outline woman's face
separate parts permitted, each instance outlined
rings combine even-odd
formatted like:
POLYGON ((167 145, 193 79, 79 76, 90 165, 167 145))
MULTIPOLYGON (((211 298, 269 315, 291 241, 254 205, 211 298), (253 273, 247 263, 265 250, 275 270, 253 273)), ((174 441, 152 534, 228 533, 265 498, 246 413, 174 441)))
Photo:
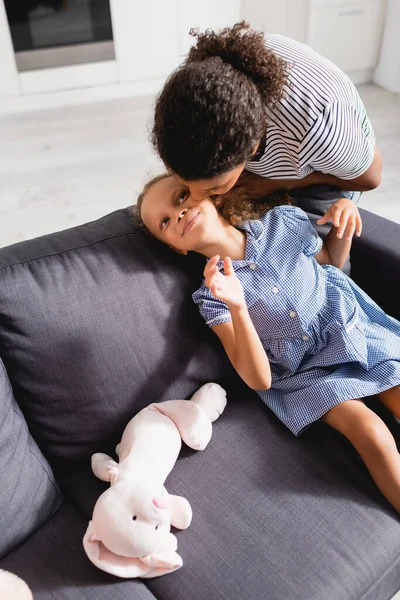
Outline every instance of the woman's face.
POLYGON ((246 163, 244 162, 232 170, 220 175, 218 175, 210 179, 191 181, 186 181, 181 178, 175 173, 170 173, 176 182, 186 186, 190 191, 191 196, 194 201, 199 201, 211 195, 221 195, 227 193, 236 183, 240 175, 243 171, 246 163))
POLYGON ((184 253, 191 250, 201 252, 207 245, 211 243, 212 237, 216 230, 215 226, 221 219, 212 201, 207 197, 197 202, 193 200, 187 186, 180 184, 171 177, 166 177, 152 184, 144 197, 141 209, 141 217, 146 227, 156 238, 178 251, 184 253))
MULTIPOLYGON (((177 173, 170 171, 170 175, 180 184, 185 185, 190 191, 191 196, 195 202, 207 197, 214 195, 222 195, 228 192, 236 183, 239 177, 245 168, 246 163, 245 161, 233 169, 217 176, 207 179, 192 181, 182 179, 177 173)), ((250 158, 255 154, 260 144, 260 140, 258 140, 255 145, 251 154, 250 158)))

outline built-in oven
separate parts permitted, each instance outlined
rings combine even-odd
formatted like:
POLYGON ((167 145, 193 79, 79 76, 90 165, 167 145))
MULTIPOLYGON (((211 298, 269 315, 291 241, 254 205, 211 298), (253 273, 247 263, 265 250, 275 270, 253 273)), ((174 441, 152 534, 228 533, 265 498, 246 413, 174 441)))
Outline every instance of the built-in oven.
POLYGON ((108 60, 114 59, 114 48, 110 4, 108 0, 5 0, 5 6, 15 53, 17 67, 20 72, 32 70, 108 60))

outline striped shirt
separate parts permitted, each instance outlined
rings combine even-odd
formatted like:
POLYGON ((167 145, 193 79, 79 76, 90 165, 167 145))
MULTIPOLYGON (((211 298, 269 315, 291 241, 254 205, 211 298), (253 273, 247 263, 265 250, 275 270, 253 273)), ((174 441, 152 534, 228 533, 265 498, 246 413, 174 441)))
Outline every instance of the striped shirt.
POLYGON ((266 142, 264 153, 258 160, 247 161, 245 169, 262 176, 274 179, 301 179, 314 171, 330 174, 344 180, 354 179, 362 175, 369 168, 374 156, 375 135, 361 99, 353 83, 339 68, 306 45, 280 35, 266 35, 266 42, 269 48, 289 63, 289 76, 284 96, 275 109, 268 111, 266 142))

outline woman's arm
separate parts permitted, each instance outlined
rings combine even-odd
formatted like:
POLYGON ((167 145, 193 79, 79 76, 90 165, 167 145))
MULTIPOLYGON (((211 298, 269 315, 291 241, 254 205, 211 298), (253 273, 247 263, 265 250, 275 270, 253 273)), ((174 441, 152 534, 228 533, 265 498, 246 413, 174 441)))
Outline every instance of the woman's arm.
POLYGON ((229 198, 252 200, 259 200, 278 190, 290 190, 320 183, 328 184, 345 191, 354 192, 367 192, 377 187, 381 183, 382 165, 381 155, 375 147, 375 153, 372 162, 366 171, 361 175, 352 179, 341 179, 332 175, 318 171, 314 171, 301 179, 271 179, 257 175, 248 171, 243 171, 234 187, 223 196, 223 201, 229 202, 229 198))
POLYGON ((220 256, 214 256, 207 264, 204 272, 205 278, 205 283, 215 297, 224 301, 230 312, 233 321, 216 325, 211 328, 218 335, 231 362, 238 373, 251 389, 268 389, 271 385, 271 374, 269 361, 249 315, 245 301, 242 287, 234 272, 230 258, 224 258, 224 267, 225 275, 221 274, 216 265, 220 256))
MULTIPOLYGON (((334 176, 316 171, 300 180, 286 182, 291 186, 286 189, 292 189, 296 187, 303 187, 314 184, 329 184, 340 188, 345 191, 369 191, 378 187, 381 181, 382 165, 381 157, 379 151, 375 149, 374 157, 368 169, 361 176, 348 180, 344 180, 334 176)), ((280 181, 283 185, 285 182, 280 181)))
POLYGON ((229 197, 242 198, 253 200, 258 200, 278 190, 290 190, 316 184, 328 184, 346 191, 369 191, 379 186, 381 179, 382 163, 379 151, 375 149, 374 157, 368 169, 361 176, 351 179, 341 179, 333 175, 315 171, 301 179, 292 179, 288 180, 280 179, 271 179, 246 171, 244 171, 233 188, 224 195, 224 200, 229 201, 229 197))

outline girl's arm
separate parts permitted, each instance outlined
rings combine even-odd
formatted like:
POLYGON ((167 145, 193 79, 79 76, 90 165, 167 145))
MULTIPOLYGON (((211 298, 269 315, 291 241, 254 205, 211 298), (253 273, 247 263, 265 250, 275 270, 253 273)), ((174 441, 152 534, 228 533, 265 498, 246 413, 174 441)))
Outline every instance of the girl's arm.
POLYGON ((271 374, 269 361, 249 315, 245 301, 242 287, 234 272, 231 259, 224 258, 224 267, 225 275, 221 274, 216 265, 220 256, 214 256, 207 264, 204 272, 205 278, 205 283, 215 297, 221 299, 227 304, 232 318, 231 322, 216 325, 212 328, 221 341, 230 360, 238 373, 250 388, 257 390, 271 387, 271 374))
POLYGON ((342 268, 345 263, 351 248, 351 239, 349 242, 346 238, 338 239, 337 234, 338 228, 333 227, 325 239, 321 250, 314 257, 319 264, 330 264, 338 268, 342 268))
POLYGON ((233 320, 230 322, 216 325, 212 328, 219 338, 222 343, 230 361, 240 376, 250 388, 257 390, 264 389, 269 389, 271 385, 271 374, 269 361, 267 357, 258 335, 250 318, 246 306, 241 309, 229 309, 233 320))
POLYGON ((362 221, 357 207, 352 201, 346 198, 342 198, 333 204, 324 216, 316 222, 322 224, 332 221, 333 227, 325 239, 322 249, 315 257, 320 264, 331 264, 341 269, 345 263, 350 251, 354 230, 357 236, 361 236, 362 226, 362 221))

